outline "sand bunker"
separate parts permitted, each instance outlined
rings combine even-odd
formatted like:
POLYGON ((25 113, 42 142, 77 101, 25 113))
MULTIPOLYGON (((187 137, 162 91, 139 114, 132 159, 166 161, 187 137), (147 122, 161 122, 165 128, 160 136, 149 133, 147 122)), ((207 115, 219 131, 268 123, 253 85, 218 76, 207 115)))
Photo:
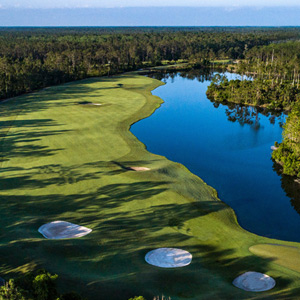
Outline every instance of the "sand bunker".
POLYGON ((103 104, 98 103, 86 102, 79 102, 80 105, 91 105, 100 106, 103 104))
POLYGON ((246 272, 238 277, 233 281, 233 285, 237 287, 246 291, 259 292, 266 291, 272 289, 275 285, 276 283, 274 279, 268 275, 257 272, 246 272))
POLYGON ((184 250, 180 249, 172 248, 158 248, 147 253, 145 257, 146 262, 152 265, 164 268, 173 268, 186 266, 190 264, 192 260, 192 255, 188 252, 184 250))
POLYGON ((150 169, 151 168, 143 167, 129 167, 130 170, 137 171, 149 171, 150 169))
POLYGON ((41 226, 38 230, 45 238, 50 239, 59 239, 74 238, 78 238, 86 235, 90 233, 92 230, 86 227, 81 226, 67 222, 63 221, 55 221, 41 226))

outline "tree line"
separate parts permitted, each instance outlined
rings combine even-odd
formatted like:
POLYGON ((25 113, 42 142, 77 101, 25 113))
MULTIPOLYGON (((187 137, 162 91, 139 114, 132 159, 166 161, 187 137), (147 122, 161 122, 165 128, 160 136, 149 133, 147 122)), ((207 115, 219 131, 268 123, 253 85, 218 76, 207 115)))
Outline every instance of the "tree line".
POLYGON ((300 41, 289 41, 291 42, 275 43, 261 47, 254 47, 245 53, 245 59, 238 62, 236 66, 231 67, 242 76, 242 79, 230 81, 225 76, 221 76, 214 79, 207 91, 207 95, 217 101, 225 101, 266 107, 270 109, 280 109, 291 110, 293 106, 300 98, 300 41))
POLYGON ((274 161, 281 165, 283 174, 289 175, 300 178, 300 102, 298 102, 293 108, 288 117, 284 126, 283 137, 283 142, 279 144, 275 142, 275 149, 272 154, 272 157, 274 161))
POLYGON ((296 28, 233 28, 229 29, 223 28, 190 28, 185 28, 86 28, 27 28, 23 29, 17 28, 0 28, 0 99, 4 99, 39 89, 45 87, 83 78, 115 74, 126 71, 135 70, 148 66, 160 65, 163 60, 176 61, 184 59, 197 64, 201 66, 204 61, 218 58, 243 59, 246 53, 253 48, 263 45, 267 45, 274 41, 293 39, 299 37, 300 30, 296 28))
POLYGON ((238 79, 229 81, 226 76, 217 75, 213 79, 206 92, 209 99, 219 102, 229 102, 264 107, 270 110, 290 110, 296 102, 300 101, 300 87, 298 83, 294 84, 289 80, 285 80, 278 83, 271 79, 265 78, 266 79, 258 78, 251 80, 242 80, 238 79))

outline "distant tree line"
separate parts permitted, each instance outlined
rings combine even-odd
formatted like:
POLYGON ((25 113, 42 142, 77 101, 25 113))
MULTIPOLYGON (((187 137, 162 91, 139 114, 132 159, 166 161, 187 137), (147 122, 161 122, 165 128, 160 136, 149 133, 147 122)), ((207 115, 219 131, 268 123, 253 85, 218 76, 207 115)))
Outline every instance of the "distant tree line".
POLYGON ((255 28, 251 29, 235 28, 231 29, 221 28, 133 28, 83 28, 79 29, 69 28, 28 28, 22 29, 18 28, 2 29, 0 31, 0 99, 3 99, 29 92, 48 86, 88 77, 109 75, 141 68, 147 66, 161 65, 162 60, 177 61, 182 58, 199 66, 206 65, 205 61, 219 58, 242 59, 250 49, 263 45, 267 45, 271 42, 297 38, 300 32, 298 28, 255 28))

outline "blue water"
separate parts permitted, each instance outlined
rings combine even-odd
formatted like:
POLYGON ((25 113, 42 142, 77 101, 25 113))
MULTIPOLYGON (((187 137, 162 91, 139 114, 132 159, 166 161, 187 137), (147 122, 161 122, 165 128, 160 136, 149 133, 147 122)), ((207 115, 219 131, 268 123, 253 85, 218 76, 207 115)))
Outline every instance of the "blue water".
MULTIPOLYGON (((273 169, 273 163, 271 159, 271 147, 275 141, 281 141, 282 128, 280 124, 284 122, 284 115, 275 116, 258 113, 255 108, 236 106, 230 108, 224 104, 217 105, 208 100, 205 93, 210 81, 201 82, 194 78, 183 78, 179 73, 163 80, 166 84, 154 90, 153 94, 158 96, 164 100, 162 106, 146 119, 140 121, 132 126, 131 130, 134 135, 147 146, 148 151, 165 156, 169 159, 183 164, 191 171, 217 190, 220 199, 232 207, 236 213, 241 226, 246 229, 257 234, 278 239, 300 242, 300 216, 292 206, 291 201, 282 187, 282 178, 273 169)), ((236 75, 228 74, 232 78, 236 75)))

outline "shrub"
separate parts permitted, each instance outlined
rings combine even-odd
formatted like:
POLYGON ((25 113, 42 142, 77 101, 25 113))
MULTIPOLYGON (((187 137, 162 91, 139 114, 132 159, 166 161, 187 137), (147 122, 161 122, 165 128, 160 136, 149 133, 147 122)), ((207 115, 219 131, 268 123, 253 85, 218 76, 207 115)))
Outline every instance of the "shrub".
POLYGON ((20 289, 16 287, 15 283, 13 279, 10 279, 5 285, 0 287, 0 300, 25 300, 25 299, 22 294, 20 289))

